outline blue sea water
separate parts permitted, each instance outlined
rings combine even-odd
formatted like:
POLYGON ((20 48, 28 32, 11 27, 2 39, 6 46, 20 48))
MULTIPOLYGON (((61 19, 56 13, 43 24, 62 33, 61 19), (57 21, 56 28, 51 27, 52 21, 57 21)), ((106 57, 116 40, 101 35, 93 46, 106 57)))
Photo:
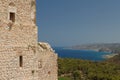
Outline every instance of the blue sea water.
POLYGON ((107 55, 112 53, 104 52, 100 52, 88 50, 79 50, 67 49, 58 47, 54 47, 56 48, 53 48, 58 55, 59 57, 64 58, 74 58, 86 60, 97 61, 102 61, 106 59, 102 57, 104 56, 102 55, 107 55))

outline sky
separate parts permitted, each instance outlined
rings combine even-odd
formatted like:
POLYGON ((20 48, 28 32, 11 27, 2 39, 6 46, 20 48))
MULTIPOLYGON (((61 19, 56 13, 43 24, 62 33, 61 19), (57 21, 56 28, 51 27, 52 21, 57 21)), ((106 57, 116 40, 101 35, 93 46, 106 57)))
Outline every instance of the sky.
POLYGON ((52 46, 71 46, 80 44, 99 43, 120 43, 120 0, 36 0, 37 2, 37 21, 38 31, 39 41, 46 42, 50 43, 52 46))

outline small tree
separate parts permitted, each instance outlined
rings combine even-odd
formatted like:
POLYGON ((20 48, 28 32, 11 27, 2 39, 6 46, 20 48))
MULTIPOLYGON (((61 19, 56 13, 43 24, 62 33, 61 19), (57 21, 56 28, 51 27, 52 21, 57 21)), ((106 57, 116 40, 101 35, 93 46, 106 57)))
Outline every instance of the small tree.
POLYGON ((83 80, 81 79, 81 75, 80 71, 77 70, 72 73, 73 75, 73 80, 83 80))

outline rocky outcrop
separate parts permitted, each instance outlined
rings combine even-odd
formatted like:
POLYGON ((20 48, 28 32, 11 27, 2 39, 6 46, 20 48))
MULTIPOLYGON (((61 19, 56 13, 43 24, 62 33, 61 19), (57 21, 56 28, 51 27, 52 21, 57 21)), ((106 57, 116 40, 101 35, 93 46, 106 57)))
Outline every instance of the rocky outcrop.
POLYGON ((43 51, 44 50, 53 51, 54 52, 50 45, 47 43, 43 42, 39 42, 38 45, 39 48, 43 51))

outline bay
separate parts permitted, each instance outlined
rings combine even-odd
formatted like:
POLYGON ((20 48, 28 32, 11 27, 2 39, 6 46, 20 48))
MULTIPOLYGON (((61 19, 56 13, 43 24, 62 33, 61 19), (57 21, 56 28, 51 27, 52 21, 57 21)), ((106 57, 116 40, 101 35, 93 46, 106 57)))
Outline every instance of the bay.
POLYGON ((60 47, 55 47, 53 48, 55 51, 55 53, 57 53, 59 57, 64 58, 73 58, 86 60, 97 61, 102 61, 107 59, 102 56, 107 55, 112 54, 113 53, 104 52, 100 52, 89 50, 79 50, 67 49, 60 47))

